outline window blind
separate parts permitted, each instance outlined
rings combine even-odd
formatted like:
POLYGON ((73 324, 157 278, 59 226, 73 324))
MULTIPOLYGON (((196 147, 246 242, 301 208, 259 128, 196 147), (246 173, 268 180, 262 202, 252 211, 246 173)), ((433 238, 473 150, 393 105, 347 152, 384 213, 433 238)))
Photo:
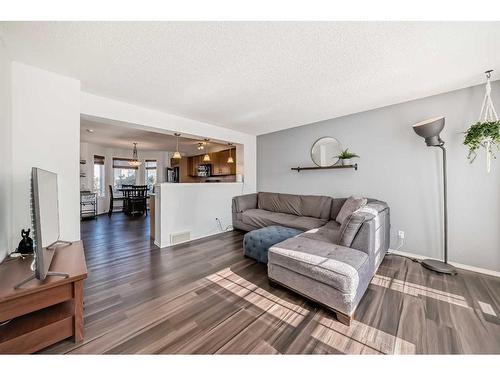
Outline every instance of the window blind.
POLYGON ((133 169, 137 170, 138 168, 139 167, 135 167, 128 164, 132 159, 124 158, 113 158, 113 168, 129 169, 133 169))
POLYGON ((157 161, 155 160, 145 160, 145 169, 156 169, 157 167, 157 161))
POLYGON ((94 155, 94 165, 104 165, 105 157, 103 156, 98 155, 94 155))

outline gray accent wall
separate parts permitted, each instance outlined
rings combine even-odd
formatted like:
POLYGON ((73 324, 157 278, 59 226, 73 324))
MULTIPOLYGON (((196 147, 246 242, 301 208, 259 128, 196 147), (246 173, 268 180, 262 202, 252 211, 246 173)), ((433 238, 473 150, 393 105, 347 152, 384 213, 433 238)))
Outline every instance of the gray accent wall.
MULTIPOLYGON (((412 101, 259 136, 257 140, 257 191, 265 191, 304 194, 324 194, 339 198, 354 195, 376 198, 387 202, 391 209, 391 249, 398 246, 397 232, 402 229, 406 236, 404 246, 399 250, 441 259, 443 250, 441 149, 426 147, 424 140, 415 134, 411 125, 425 119, 438 116, 446 116, 446 124, 442 135, 448 151, 449 257, 451 261, 500 272, 500 159, 493 160, 490 175, 486 171, 485 153, 481 151, 473 165, 467 161, 467 148, 462 144, 464 131, 478 118, 485 87, 481 85, 412 101), (356 160, 360 169, 302 171, 298 173, 289 169, 298 166, 311 166, 310 149, 315 140, 324 136, 336 137, 343 146, 359 154, 361 158, 356 160)), ((500 108, 500 80, 492 83, 492 96, 498 112, 500 108)))

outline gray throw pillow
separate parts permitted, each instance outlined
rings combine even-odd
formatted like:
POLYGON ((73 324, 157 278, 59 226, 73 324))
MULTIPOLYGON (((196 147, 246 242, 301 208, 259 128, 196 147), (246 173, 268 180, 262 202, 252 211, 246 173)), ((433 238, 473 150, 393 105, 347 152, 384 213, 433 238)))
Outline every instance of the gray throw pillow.
POLYGON ((367 199, 365 198, 360 198, 352 197, 352 196, 347 199, 337 215, 336 220, 341 226, 346 219, 346 218, 354 212, 356 211, 367 204, 367 199))
POLYGON ((363 209, 360 209, 347 217, 342 224, 339 230, 338 244, 342 246, 350 247, 353 241, 364 222, 373 218, 374 216, 373 214, 363 211, 363 209))

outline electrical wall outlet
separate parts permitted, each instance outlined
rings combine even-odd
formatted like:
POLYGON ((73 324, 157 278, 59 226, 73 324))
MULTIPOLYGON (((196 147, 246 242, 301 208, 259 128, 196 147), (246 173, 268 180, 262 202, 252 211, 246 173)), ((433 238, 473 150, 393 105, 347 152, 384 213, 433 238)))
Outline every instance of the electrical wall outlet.
POLYGON ((403 239, 405 238, 405 232, 401 230, 399 230, 398 233, 398 238, 403 239))

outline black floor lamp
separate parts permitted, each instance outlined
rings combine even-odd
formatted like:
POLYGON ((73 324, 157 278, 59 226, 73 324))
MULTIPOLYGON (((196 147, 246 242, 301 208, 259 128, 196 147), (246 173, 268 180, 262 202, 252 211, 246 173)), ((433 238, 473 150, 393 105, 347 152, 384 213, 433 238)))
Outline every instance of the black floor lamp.
POLYGON ((444 194, 443 198, 444 204, 444 261, 442 261, 431 259, 425 259, 421 262, 423 266, 429 269, 440 273, 451 274, 453 275, 457 273, 454 267, 448 264, 448 229, 447 206, 447 185, 446 162, 446 150, 444 146, 444 141, 438 136, 444 127, 445 121, 444 116, 423 121, 413 125, 414 131, 420 136, 424 138, 427 146, 434 147, 439 147, 443 153, 443 188, 444 194))

